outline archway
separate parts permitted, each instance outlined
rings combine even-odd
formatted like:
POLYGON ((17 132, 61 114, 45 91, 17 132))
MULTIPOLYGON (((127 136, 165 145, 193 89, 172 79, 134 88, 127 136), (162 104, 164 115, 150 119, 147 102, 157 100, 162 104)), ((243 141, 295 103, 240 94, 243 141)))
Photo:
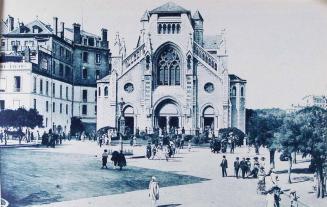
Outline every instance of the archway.
POLYGON ((134 110, 132 106, 127 106, 124 110, 125 124, 125 128, 126 132, 133 134, 134 132, 134 110))
POLYGON ((175 128, 179 128, 180 126, 181 115, 179 107, 177 103, 171 99, 165 99, 159 103, 155 109, 155 115, 154 126, 157 128, 166 129, 175 128))
POLYGON ((204 108, 202 116, 203 118, 203 129, 206 130, 210 129, 214 130, 215 122, 215 111, 213 107, 211 106, 206 106, 208 107, 204 108))

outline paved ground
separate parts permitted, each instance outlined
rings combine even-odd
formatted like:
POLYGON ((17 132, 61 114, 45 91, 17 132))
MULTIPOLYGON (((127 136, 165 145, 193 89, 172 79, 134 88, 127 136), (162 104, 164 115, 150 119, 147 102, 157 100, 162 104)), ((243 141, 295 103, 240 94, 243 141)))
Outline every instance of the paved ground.
MULTIPOLYGON (((199 177, 208 179, 210 180, 199 183, 178 186, 164 187, 160 189, 160 206, 179 206, 196 207, 201 206, 205 207, 218 206, 228 206, 232 207, 245 206, 265 206, 265 197, 256 194, 256 179, 237 179, 233 177, 222 178, 218 164, 221 160, 222 154, 213 154, 206 148, 193 148, 191 152, 184 150, 174 158, 167 162, 164 160, 148 160, 144 158, 127 160, 129 166, 139 167, 199 177)), ((133 207, 150 206, 147 190, 139 190, 131 192, 113 195, 86 198, 49 204, 43 206, 52 206, 56 207, 63 206, 129 206, 133 207)), ((321 207, 327 205, 327 199, 317 200, 314 198, 314 194, 310 193, 312 184, 312 174, 305 173, 302 169, 307 167, 309 163, 299 159, 300 163, 294 166, 297 173, 293 175, 293 180, 297 182, 289 186, 287 183, 287 173, 284 173, 287 168, 287 162, 277 162, 276 167, 278 171, 283 172, 280 175, 280 183, 284 189, 296 189, 301 197, 302 201, 310 206, 321 207)), ((99 157, 102 151, 94 142, 82 142, 72 141, 54 149, 36 149, 42 151, 73 154, 72 153, 91 155, 99 157)), ((253 150, 249 154, 247 149, 239 147, 233 155, 227 154, 230 167, 227 174, 232 175, 232 162, 236 156, 243 157, 251 157, 255 156, 253 150)), ((144 155, 145 149, 140 146, 134 148, 134 154, 139 155, 144 155)), ((267 158, 267 150, 261 150, 267 158)), ((284 202, 289 201, 284 197, 284 202)))

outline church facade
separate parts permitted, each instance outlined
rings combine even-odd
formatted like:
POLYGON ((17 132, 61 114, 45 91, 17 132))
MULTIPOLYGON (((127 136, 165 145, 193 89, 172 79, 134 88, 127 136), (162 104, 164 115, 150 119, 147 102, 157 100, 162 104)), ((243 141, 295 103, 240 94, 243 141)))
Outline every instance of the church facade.
POLYGON ((208 129, 214 130, 216 135, 220 128, 236 127, 245 132, 245 91, 246 81, 236 76, 228 73, 227 56, 224 33, 212 36, 204 36, 203 31, 203 18, 198 10, 192 15, 190 11, 172 3, 167 3, 155 9, 145 12, 141 19, 141 32, 138 39, 136 48, 130 55, 121 54, 117 57, 111 56, 112 69, 110 74, 97 81, 97 105, 98 109, 97 118, 97 129, 107 126, 117 127, 119 118, 122 109, 125 119, 125 126, 133 132, 137 129, 151 131, 155 128, 168 129, 172 127, 179 129, 184 128, 187 134, 192 134, 197 129, 201 131, 208 129), (121 101, 125 104, 121 109, 121 101))

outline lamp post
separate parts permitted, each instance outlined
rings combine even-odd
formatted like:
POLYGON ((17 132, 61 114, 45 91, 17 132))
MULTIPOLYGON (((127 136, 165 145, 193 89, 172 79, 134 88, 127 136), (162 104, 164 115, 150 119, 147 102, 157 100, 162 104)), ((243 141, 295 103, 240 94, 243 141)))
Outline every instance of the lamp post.
POLYGON ((120 143, 120 150, 123 151, 123 136, 125 133, 125 120, 123 112, 123 108, 125 104, 125 101, 124 103, 123 98, 120 99, 122 100, 118 103, 120 107, 120 112, 119 123, 119 127, 120 143))

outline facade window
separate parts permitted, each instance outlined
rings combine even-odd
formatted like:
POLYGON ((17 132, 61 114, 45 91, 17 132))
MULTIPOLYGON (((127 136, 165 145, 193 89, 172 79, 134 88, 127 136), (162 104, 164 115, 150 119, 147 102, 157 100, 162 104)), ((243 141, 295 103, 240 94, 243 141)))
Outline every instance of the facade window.
POLYGON ((68 66, 66 66, 65 69, 65 77, 68 78, 70 77, 71 71, 70 67, 68 66))
POLYGON ((64 71, 64 67, 62 63, 60 63, 59 66, 59 74, 62 78, 64 71))
POLYGON ((21 90, 21 77, 19 76, 14 76, 14 85, 15 83, 14 87, 14 91, 16 92, 20 92, 21 90))
POLYGON ((83 44, 86 45, 87 45, 87 38, 84 38, 83 40, 83 44))
POLYGON ((1 46, 4 47, 6 45, 4 40, 1 41, 1 46))
POLYGON ((83 61, 84 63, 88 63, 88 52, 83 52, 83 61))
POLYGON ((82 115, 87 115, 87 105, 82 105, 82 115))
POLYGON ((46 118, 45 123, 45 127, 49 126, 48 125, 48 118, 46 118))
POLYGON ((62 103, 60 103, 60 105, 59 112, 62 113, 62 103))
POLYGON ((66 97, 67 101, 69 97, 69 93, 68 86, 66 86, 66 97))
POLYGON ((47 100, 46 102, 46 112, 50 111, 49 110, 49 104, 47 100))
POLYGON ((60 58, 61 57, 63 57, 64 53, 64 49, 61 45, 59 51, 60 58))
POLYGON ((236 96, 237 90, 236 92, 236 88, 237 87, 233 86, 231 92, 231 96, 236 96))
POLYGON ((4 110, 5 108, 5 100, 0 100, 0 111, 4 110))
POLYGON ((181 61, 179 56, 176 50, 170 46, 166 46, 160 55, 157 63, 158 66, 157 71, 158 85, 180 85, 180 75, 181 61))
POLYGON ((94 38, 88 38, 89 47, 90 46, 94 46, 94 38))
POLYGON ((66 60, 70 60, 71 54, 69 50, 66 50, 66 60))
POLYGON ((99 86, 98 91, 98 95, 100 98, 101 94, 101 88, 99 86))
POLYGON ((68 104, 66 104, 66 113, 68 116, 68 104))
POLYGON ((33 80, 33 93, 36 93, 36 91, 37 85, 36 87, 37 83, 36 77, 34 77, 33 80))
POLYGON ((45 90, 46 94, 47 95, 48 95, 49 89, 49 83, 50 82, 46 81, 46 92, 45 90))
POLYGON ((83 68, 82 71, 82 77, 83 79, 87 79, 88 73, 87 68, 83 68))
POLYGON ((41 60, 41 68, 44 70, 48 70, 48 60, 44 58, 41 60))
POLYGON ((97 105, 95 105, 94 110, 94 114, 97 115, 97 105))
POLYGON ((52 86, 52 96, 55 97, 55 83, 53 83, 52 86))
POLYGON ((105 86, 104 91, 104 96, 108 96, 108 88, 109 87, 105 86))
POLYGON ((62 99, 62 85, 60 85, 60 99, 62 99))
POLYGON ((94 61, 98 64, 102 63, 101 62, 101 54, 96 54, 96 61, 94 61))
POLYGON ((54 114, 55 110, 55 102, 53 102, 52 107, 52 111, 54 114))
POLYGON ((95 97, 94 95, 95 99, 95 103, 97 100, 97 90, 95 90, 95 97))
POLYGON ((52 73, 55 74, 56 72, 56 63, 57 62, 53 61, 52 69, 52 73))
POLYGON ((95 72, 95 77, 96 81, 98 79, 100 79, 100 70, 97 69, 95 72))
POLYGON ((36 106, 37 108, 36 103, 36 99, 33 99, 33 106, 36 111, 36 106))
POLYGON ((43 81, 44 80, 40 79, 40 94, 43 94, 43 81))
POLYGON ((244 89, 245 88, 241 87, 240 94, 243 98, 244 95, 244 89))
POLYGON ((83 102, 87 102, 87 90, 83 90, 82 93, 83 102))
POLYGON ((34 41, 29 41, 30 46, 34 47, 32 46, 34 46, 34 41))

